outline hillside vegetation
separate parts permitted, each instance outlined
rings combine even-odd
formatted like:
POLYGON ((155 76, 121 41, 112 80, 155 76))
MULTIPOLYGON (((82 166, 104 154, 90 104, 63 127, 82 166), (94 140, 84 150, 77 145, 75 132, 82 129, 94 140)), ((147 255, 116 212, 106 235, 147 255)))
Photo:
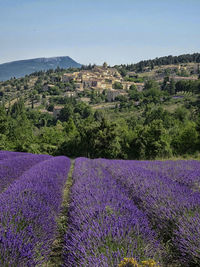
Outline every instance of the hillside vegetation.
MULTIPOLYGON (((0 112, 0 149, 38 153, 45 153, 53 155, 66 155, 71 157, 84 156, 94 158, 99 157, 133 159, 147 159, 181 157, 189 157, 198 158, 200 146, 200 123, 199 108, 200 101, 199 54, 178 56, 178 61, 175 65, 175 58, 169 57, 165 64, 160 66, 156 65, 143 71, 137 70, 133 71, 128 64, 111 68, 105 65, 101 67, 91 66, 84 66, 80 69, 60 69, 36 72, 23 78, 13 79, 0 83, 0 99, 1 103, 0 112), (80 74, 98 77, 98 72, 108 72, 119 73, 117 77, 111 75, 112 83, 112 89, 90 87, 80 89, 81 80, 72 78, 80 74), (69 77, 69 81, 63 80, 63 77, 69 77)), ((155 62, 164 62, 164 59, 156 59, 155 62)))

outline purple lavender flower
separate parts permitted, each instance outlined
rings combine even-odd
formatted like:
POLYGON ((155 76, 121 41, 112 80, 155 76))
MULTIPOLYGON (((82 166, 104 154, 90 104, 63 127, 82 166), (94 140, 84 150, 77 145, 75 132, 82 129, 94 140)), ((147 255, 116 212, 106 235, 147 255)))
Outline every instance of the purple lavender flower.
POLYGON ((0 160, 10 159, 20 156, 20 157, 22 156, 35 155, 31 153, 20 152, 8 151, 0 150, 0 160))
MULTIPOLYGON (((51 158, 51 156, 47 155, 39 155, 29 154, 25 155, 25 153, 13 152, 14 153, 18 153, 18 155, 14 157, 5 156, 6 159, 4 159, 0 160, 0 193, 4 190, 14 181, 20 177, 23 173, 23 172, 27 170, 38 163, 51 158)), ((5 155, 10 155, 11 152, 5 152, 7 153, 3 153, 5 155)), ((1 154, 0 152, 0 157, 2 154, 2 152, 1 154)))
POLYGON ((50 248, 55 236, 56 230, 56 217, 59 213, 62 200, 62 192, 70 166, 70 160, 66 157, 50 157, 27 170, 2 193, 0 195, 0 266, 35 266, 44 262, 49 257, 50 248))
POLYGON ((68 230, 65 239, 64 254, 65 266, 116 266, 125 257, 133 257, 140 260, 144 259, 153 258, 159 259, 161 252, 161 246, 157 239, 155 232, 151 230, 148 219, 145 214, 136 207, 133 201, 129 199, 127 190, 120 187, 107 171, 99 164, 98 160, 92 160, 80 158, 75 161, 75 169, 73 174, 74 184, 72 188, 69 215, 69 221, 68 230))
POLYGON ((116 179, 117 183, 128 190, 128 194, 137 206, 146 213, 154 229, 158 232, 159 236, 164 242, 171 243, 172 252, 174 253, 173 258, 186 266, 200 265, 200 246, 199 237, 195 238, 195 232, 198 236, 199 228, 199 222, 198 218, 200 217, 200 193, 194 186, 194 181, 199 184, 200 178, 199 174, 200 166, 200 162, 194 161, 175 162, 171 161, 164 162, 136 161, 110 161, 100 159, 98 163, 108 170, 112 177, 116 179), (183 175, 183 172, 179 173, 180 169, 184 170, 187 175, 183 175), (187 181, 187 177, 191 178, 187 181), (183 255, 185 256, 183 261, 183 255))

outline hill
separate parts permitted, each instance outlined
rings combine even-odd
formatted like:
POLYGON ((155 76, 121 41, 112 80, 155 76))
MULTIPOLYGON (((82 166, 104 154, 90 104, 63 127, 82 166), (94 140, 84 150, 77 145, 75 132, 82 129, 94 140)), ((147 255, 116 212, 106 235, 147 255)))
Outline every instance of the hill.
POLYGON ((55 155, 65 155, 73 157, 81 156, 95 158, 153 159, 158 158, 185 157, 200 158, 200 75, 198 62, 189 62, 157 66, 152 69, 147 68, 142 72, 131 71, 120 67, 110 67, 105 64, 101 66, 83 66, 79 68, 60 69, 35 72, 23 78, 8 80, 0 83, 0 149, 55 155))
POLYGON ((155 59, 143 60, 135 64, 132 64, 116 66, 116 67, 120 67, 126 69, 124 70, 131 71, 142 72, 149 69, 154 69, 155 66, 159 66, 166 65, 191 63, 191 62, 196 63, 200 63, 200 53, 194 53, 192 54, 184 54, 177 56, 172 56, 172 55, 156 58, 155 59))
POLYGON ((0 64, 0 81, 4 81, 9 79, 12 77, 19 78, 37 71, 52 69, 61 68, 65 68, 63 69, 69 68, 73 68, 71 67, 78 68, 82 66, 71 58, 67 56, 63 56, 65 57, 59 57, 43 58, 39 58, 24 60, 10 62, 8 63, 0 64))

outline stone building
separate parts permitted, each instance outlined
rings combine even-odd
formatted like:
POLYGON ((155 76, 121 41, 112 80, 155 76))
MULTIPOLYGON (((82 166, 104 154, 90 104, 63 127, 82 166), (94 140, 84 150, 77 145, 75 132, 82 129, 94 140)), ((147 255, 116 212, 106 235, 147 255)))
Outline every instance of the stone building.
POLYGON ((131 86, 131 85, 135 85, 135 82, 132 82, 124 81, 120 83, 123 85, 123 89, 125 90, 129 90, 131 86))
POLYGON ((119 90, 112 89, 112 90, 107 91, 107 101, 110 102, 114 101, 117 96, 121 94, 120 93, 119 90))
POLYGON ((85 89, 89 89, 91 88, 103 90, 106 89, 112 89, 112 85, 117 81, 122 83, 123 80, 119 72, 114 68, 108 68, 105 64, 104 67, 94 66, 95 67, 91 70, 81 70, 80 72, 68 73, 64 74, 62 78, 62 82, 67 82, 74 81, 76 85, 76 90, 78 90, 82 91, 85 89))
POLYGON ((69 82, 74 80, 75 81, 78 75, 78 72, 73 72, 75 73, 65 73, 62 78, 62 82, 69 82))
POLYGON ((83 91, 84 90, 83 87, 83 83, 79 82, 77 82, 76 84, 75 82, 75 87, 76 85, 75 90, 78 91, 83 91))

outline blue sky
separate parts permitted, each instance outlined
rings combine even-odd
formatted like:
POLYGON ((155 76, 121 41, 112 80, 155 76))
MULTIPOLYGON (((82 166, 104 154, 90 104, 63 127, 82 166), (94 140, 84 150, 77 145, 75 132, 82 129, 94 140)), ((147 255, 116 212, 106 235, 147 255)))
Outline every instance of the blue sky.
POLYGON ((105 61, 110 65, 119 64, 127 64, 137 62, 141 60, 168 55, 176 55, 188 53, 200 52, 200 0, 142 0, 138 1, 134 0, 0 0, 0 63, 23 59, 39 57, 64 56, 69 56, 78 62, 84 64, 94 63, 101 64, 105 61))

